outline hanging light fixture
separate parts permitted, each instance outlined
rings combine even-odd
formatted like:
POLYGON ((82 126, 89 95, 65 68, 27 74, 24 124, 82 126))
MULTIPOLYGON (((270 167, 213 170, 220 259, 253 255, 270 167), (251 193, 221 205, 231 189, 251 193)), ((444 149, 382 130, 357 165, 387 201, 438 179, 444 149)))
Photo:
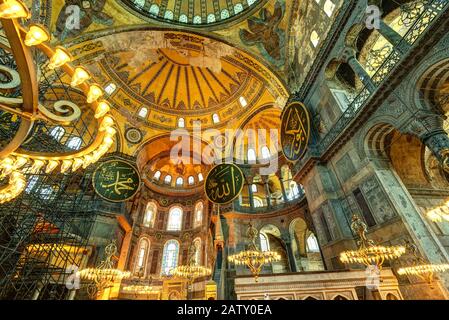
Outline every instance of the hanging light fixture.
POLYGON ((248 249, 228 257, 228 261, 237 265, 244 265, 248 267, 252 273, 255 279, 255 282, 258 282, 258 278, 262 269, 263 265, 282 260, 281 257, 277 252, 269 251, 262 251, 258 249, 256 245, 256 241, 258 233, 258 230, 249 223, 248 229, 246 235, 250 242, 248 249))
POLYGON ((26 6, 22 1, 11 0, 7 0, 2 4, 0 6, 0 18, 3 19, 9 19, 28 18, 32 15, 31 14, 29 10, 26 6))
POLYGON ((30 46, 35 46, 47 41, 50 39, 50 34, 46 29, 46 28, 39 24, 31 24, 29 30, 27 33, 24 41, 25 45, 30 46))
POLYGON ((387 260, 393 260, 398 258, 405 253, 405 246, 387 246, 377 245, 366 237, 367 226, 358 215, 353 215, 351 226, 351 229, 358 235, 360 239, 358 242, 359 249, 355 250, 349 250, 340 253, 340 261, 346 264, 354 263, 368 266, 375 265, 381 271, 383 263, 387 260))
POLYGON ((106 246, 105 251, 106 258, 95 268, 87 268, 82 270, 77 273, 80 278, 84 280, 93 281, 93 284, 88 285, 88 292, 92 298, 99 292, 114 285, 114 283, 130 277, 131 273, 127 271, 122 271, 115 268, 113 263, 112 258, 117 252, 117 246, 113 240, 109 245, 106 246))
POLYGON ((74 73, 72 77, 71 84, 72 87, 76 87, 80 85, 86 81, 90 79, 90 77, 91 77, 89 73, 84 67, 79 66, 75 68, 74 73))
POLYGON ((103 96, 103 92, 100 86, 96 84, 92 84, 89 89, 89 91, 87 97, 87 103, 92 103, 96 101, 101 97, 103 96))
POLYGON ((95 114, 95 118, 100 118, 104 116, 110 111, 110 107, 108 103, 106 101, 103 101, 99 102, 97 107, 96 110, 95 114))
POLYGON ((449 264, 442 263, 438 264, 431 264, 426 261, 419 253, 417 246, 411 242, 407 241, 406 246, 409 252, 413 253, 413 260, 410 266, 402 267, 397 270, 397 273, 402 276, 407 275, 412 276, 416 276, 422 279, 428 283, 432 288, 432 283, 434 279, 436 273, 441 273, 449 271, 449 264))
POLYGON ((60 67, 65 64, 71 61, 72 59, 71 55, 68 52, 64 47, 58 46, 57 46, 53 55, 50 59, 49 66, 48 64, 49 69, 54 69, 60 67))

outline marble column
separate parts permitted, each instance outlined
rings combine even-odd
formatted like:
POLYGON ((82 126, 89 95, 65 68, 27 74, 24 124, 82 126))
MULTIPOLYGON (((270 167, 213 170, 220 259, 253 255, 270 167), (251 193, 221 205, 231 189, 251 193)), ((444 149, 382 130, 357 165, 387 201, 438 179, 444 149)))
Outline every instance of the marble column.
POLYGON ((370 92, 374 92, 374 91, 376 87, 374 83, 369 75, 366 71, 365 69, 359 62, 354 55, 348 57, 347 62, 352 69, 362 82, 367 88, 370 92))
POLYGON ((398 33, 388 25, 381 19, 380 22, 380 29, 378 30, 381 35, 385 38, 394 46, 396 50, 402 54, 404 54, 409 51, 411 45, 407 43, 399 33, 398 33))
POLYGON ((286 203, 288 202, 288 198, 286 192, 284 182, 282 178, 283 177, 279 177, 279 180, 281 184, 281 188, 284 201, 286 203))
POLYGON ((266 195, 267 207, 271 207, 271 196, 268 183, 268 180, 265 180, 264 183, 265 191, 266 195))

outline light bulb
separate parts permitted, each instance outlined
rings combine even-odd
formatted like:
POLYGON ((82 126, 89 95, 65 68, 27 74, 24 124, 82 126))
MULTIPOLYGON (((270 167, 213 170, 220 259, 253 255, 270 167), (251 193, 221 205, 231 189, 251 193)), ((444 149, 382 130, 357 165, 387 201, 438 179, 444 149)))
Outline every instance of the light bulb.
POLYGON ((17 157, 14 163, 14 169, 19 169, 23 167, 28 161, 28 159, 23 157, 17 157))
POLYGON ((66 63, 70 62, 72 59, 71 55, 70 55, 66 49, 60 46, 56 47, 55 52, 51 58, 48 66, 50 69, 54 69, 63 65, 66 63))
POLYGON ((73 162, 72 168, 72 172, 74 172, 78 170, 83 164, 83 162, 84 162, 82 158, 75 158, 73 162))
POLYGON ((103 140, 103 143, 102 144, 107 146, 111 146, 112 145, 114 141, 111 137, 107 136, 105 136, 103 140))
POLYGON ((105 131, 107 135, 111 137, 115 136, 116 132, 116 130, 112 127, 108 127, 104 129, 106 130, 105 131))
POLYGON ((63 160, 62 162, 61 169, 61 173, 65 173, 66 172, 72 167, 72 162, 73 164, 72 160, 63 160))
POLYGON ((25 42, 24 40, 25 45, 30 46, 35 46, 47 41, 50 39, 50 35, 48 31, 42 26, 38 24, 32 24, 29 30, 26 35, 25 42))
POLYGON ((93 159, 91 155, 85 155, 84 158, 83 166, 84 170, 86 168, 92 163, 93 159))
POLYGON ((33 173, 35 174, 39 173, 40 169, 45 165, 45 162, 41 160, 36 159, 33 164, 30 170, 32 174, 33 173))
POLYGON ((59 162, 55 160, 50 160, 47 165, 45 171, 45 173, 49 174, 50 173, 59 165, 59 162))
POLYGON ((71 85, 72 87, 76 87, 80 85, 86 81, 91 77, 87 70, 84 68, 79 66, 75 68, 74 73, 72 77, 71 85))
POLYGON ((103 92, 100 86, 94 84, 90 86, 89 91, 87 97, 87 103, 92 103, 96 101, 102 96, 103 96, 103 92))
POLYGON ((111 117, 107 116, 105 117, 104 117, 101 123, 99 130, 101 132, 107 130, 107 128, 112 127, 112 126, 114 123, 113 119, 111 117))
POLYGON ((6 19, 29 18, 31 15, 29 9, 20 1, 12 0, 8 0, 6 1, 0 5, 0 18, 5 19, 6 19))
POLYGON ((107 112, 109 112, 110 108, 109 104, 105 101, 100 101, 96 109, 95 116, 95 118, 99 119, 100 118, 106 115, 107 112))

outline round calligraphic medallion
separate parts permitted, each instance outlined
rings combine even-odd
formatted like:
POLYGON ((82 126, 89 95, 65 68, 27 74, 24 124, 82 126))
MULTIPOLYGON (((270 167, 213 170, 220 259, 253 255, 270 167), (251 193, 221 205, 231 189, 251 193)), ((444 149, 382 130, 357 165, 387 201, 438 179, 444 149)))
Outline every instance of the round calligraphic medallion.
POLYGON ((128 200, 134 196, 139 189, 141 182, 140 176, 136 168, 128 162, 121 160, 111 160, 100 164, 93 174, 92 183, 97 194, 104 199, 113 202, 123 202, 128 200))
POLYGON ((309 112, 303 104, 298 102, 292 102, 284 109, 281 118, 281 143, 284 156, 290 161, 295 162, 302 159, 307 149, 310 136, 310 130, 311 128, 309 112))
POLYGON ((216 204, 226 204, 234 200, 242 191, 244 183, 244 175, 240 168, 234 164, 219 164, 212 168, 206 178, 204 186, 206 195, 210 201, 216 204))

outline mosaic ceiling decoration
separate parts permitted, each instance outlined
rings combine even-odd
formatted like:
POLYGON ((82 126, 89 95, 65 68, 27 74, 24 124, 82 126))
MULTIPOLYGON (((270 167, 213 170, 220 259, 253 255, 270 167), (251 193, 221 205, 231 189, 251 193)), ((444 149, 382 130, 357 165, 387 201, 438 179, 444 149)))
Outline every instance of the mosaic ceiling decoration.
POLYGON ((121 0, 125 5, 140 14, 148 17, 171 23, 187 24, 193 26, 209 25, 219 23, 236 17, 253 9, 262 0, 121 0))
POLYGON ((282 108, 288 95, 284 85, 277 76, 249 55, 224 43, 188 33, 153 31, 148 30, 139 32, 124 32, 103 37, 72 49, 73 54, 84 60, 98 83, 105 88, 112 83, 116 89, 110 97, 114 107, 131 123, 138 121, 135 126, 146 125, 154 129, 164 130, 179 127, 192 128, 196 122, 201 122, 202 128, 211 127, 229 126, 228 121, 241 121, 261 105, 272 105, 282 108), (146 109, 143 116, 139 116, 142 108, 146 109))

